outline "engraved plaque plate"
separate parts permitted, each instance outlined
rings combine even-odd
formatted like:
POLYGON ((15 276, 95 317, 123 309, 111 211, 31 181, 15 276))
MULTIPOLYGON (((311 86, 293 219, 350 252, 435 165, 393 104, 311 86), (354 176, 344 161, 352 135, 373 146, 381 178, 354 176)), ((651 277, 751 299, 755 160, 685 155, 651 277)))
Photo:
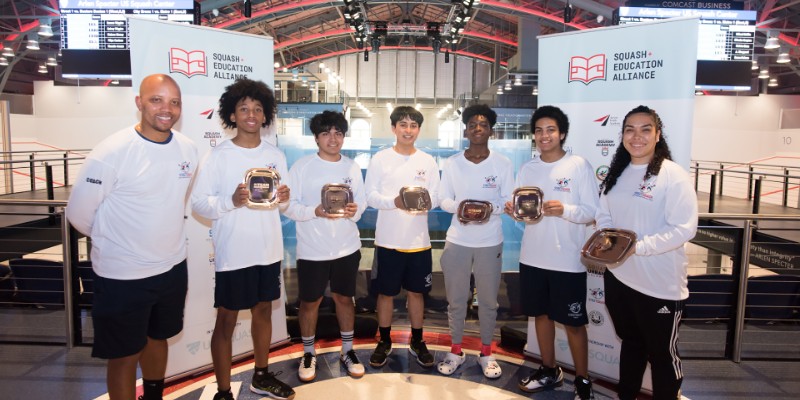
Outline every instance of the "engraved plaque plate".
POLYGON ((345 184, 332 183, 323 186, 321 192, 321 202, 323 210, 325 213, 331 216, 344 216, 346 205, 353 202, 353 194, 349 185, 345 184))
POLYGON ((271 208, 278 204, 277 188, 280 184, 280 176, 277 171, 272 169, 260 168, 255 168, 247 170, 244 181, 247 188, 250 192, 250 196, 246 205, 251 208, 271 208))
POLYGON ((424 213, 430 210, 432 205, 431 199, 428 190, 421 186, 406 186, 401 189, 399 194, 404 207, 406 211, 413 214, 424 213))
POLYGON ((513 212, 512 216, 515 220, 529 222, 537 221, 542 217, 543 197, 543 192, 537 187, 521 187, 514 190, 512 202, 513 206, 513 212))
POLYGON ((457 212, 457 219, 463 224, 473 223, 480 224, 487 222, 490 218, 493 208, 492 203, 485 201, 468 199, 461 202, 457 212))
POLYGON ((608 268, 614 268, 622 264, 631 255, 635 252, 637 236, 635 232, 621 229, 602 229, 595 232, 584 245, 581 252, 581 260, 590 272, 603 273, 608 268))

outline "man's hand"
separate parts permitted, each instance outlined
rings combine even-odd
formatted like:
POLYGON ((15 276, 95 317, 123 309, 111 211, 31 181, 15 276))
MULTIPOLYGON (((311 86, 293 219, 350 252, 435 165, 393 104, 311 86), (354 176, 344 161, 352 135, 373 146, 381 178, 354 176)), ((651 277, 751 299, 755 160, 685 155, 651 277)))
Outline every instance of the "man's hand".
POLYGON ((250 192, 247 187, 244 183, 240 183, 237 187, 232 195, 232 200, 235 207, 238 208, 244 206, 248 201, 250 194, 250 192))
POLYGON ((290 190, 288 186, 284 184, 285 185, 280 185, 277 190, 277 197, 279 202, 282 203, 289 201, 290 197, 290 190))
POLYGON ((560 201, 556 200, 551 200, 543 202, 542 207, 542 214, 545 216, 559 216, 563 215, 564 209, 563 205, 560 201))
POLYGON ((513 204, 511 201, 507 201, 504 206, 504 212, 510 216, 513 216, 513 208, 514 210, 513 204))
POLYGON ((399 195, 394 199, 394 203, 397 209, 405 210, 405 208, 403 205, 403 203, 401 198, 399 195))

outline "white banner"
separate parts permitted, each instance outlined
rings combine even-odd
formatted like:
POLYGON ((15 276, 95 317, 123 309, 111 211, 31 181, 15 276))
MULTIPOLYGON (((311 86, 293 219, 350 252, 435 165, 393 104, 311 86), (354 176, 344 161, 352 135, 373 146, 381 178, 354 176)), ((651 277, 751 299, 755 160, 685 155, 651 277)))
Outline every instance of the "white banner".
MULTIPOLYGON (((198 146, 201 159, 209 149, 224 139, 226 134, 216 113, 219 98, 225 88, 240 76, 262 81, 272 87, 274 82, 272 38, 198 26, 134 18, 130 18, 131 58, 134 92, 145 76, 155 73, 165 73, 175 79, 181 88, 183 100, 182 117, 175 129, 192 138, 198 146)), ((175 376, 211 365, 210 341, 215 323, 216 311, 213 307, 214 279, 214 252, 210 236, 210 223, 192 216, 187 222, 189 279, 189 290, 186 301, 185 319, 183 332, 171 340, 167 377, 175 376)), ((241 311, 233 337, 233 354, 238 355, 252 351, 249 311, 241 311)), ((280 301, 273 302, 272 344, 288 340, 284 305, 285 293, 280 301)))
MULTIPOLYGON (((664 136, 668 141, 674 160, 688 169, 690 163, 697 47, 698 18, 681 18, 655 22, 580 31, 539 37, 539 105, 556 105, 570 117, 570 127, 565 149, 588 160, 595 169, 598 182, 603 179, 621 138, 622 120, 627 112, 639 105, 645 105, 657 111, 664 123, 664 136)), ((587 300, 590 374, 615 381, 619 379, 619 361, 620 345, 604 302, 604 285, 601 275, 589 274, 587 300)), ((556 341, 556 357, 559 362, 574 366, 563 327, 557 324, 556 341)), ((528 340, 525 351, 539 356, 533 319, 528 324, 528 340)), ((643 386, 647 391, 652 388, 648 369, 643 386)))

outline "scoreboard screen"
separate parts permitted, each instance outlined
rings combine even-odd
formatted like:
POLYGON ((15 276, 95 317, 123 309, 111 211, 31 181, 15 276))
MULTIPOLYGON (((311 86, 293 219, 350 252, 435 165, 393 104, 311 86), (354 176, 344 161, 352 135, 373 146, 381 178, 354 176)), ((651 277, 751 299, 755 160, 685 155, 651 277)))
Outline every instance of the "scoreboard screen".
POLYGON ((696 90, 716 90, 745 91, 751 89, 752 78, 751 68, 754 50, 756 25, 756 11, 721 9, 691 9, 640 7, 621 7, 615 12, 619 25, 644 22, 677 17, 700 17, 700 26, 698 32, 697 75, 696 90))
POLYGON ((62 75, 69 78, 129 78, 131 73, 129 47, 130 43, 127 17, 132 15, 147 18, 191 24, 194 20, 194 0, 60 0, 62 65, 62 75))

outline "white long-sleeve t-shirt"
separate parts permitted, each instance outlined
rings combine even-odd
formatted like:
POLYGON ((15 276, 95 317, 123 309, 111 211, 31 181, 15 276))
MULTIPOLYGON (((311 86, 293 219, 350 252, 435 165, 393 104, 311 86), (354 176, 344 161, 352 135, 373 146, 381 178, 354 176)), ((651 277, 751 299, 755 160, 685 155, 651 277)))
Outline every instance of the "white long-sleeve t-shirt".
POLYGON ((378 152, 372 157, 365 180, 365 189, 368 205, 378 210, 375 238, 375 245, 386 248, 400 250, 417 250, 431 247, 428 226, 428 213, 412 214, 396 207, 394 201, 399 194, 401 188, 405 186, 422 186, 428 190, 434 209, 438 204, 438 194, 440 179, 438 165, 433 157, 418 149, 411 155, 398 154, 392 147, 378 152))
POLYGON ((366 199, 363 180, 360 168, 352 159, 342 156, 339 161, 333 162, 324 160, 316 153, 301 158, 294 163, 289 173, 288 183, 291 188, 291 202, 284 214, 289 218, 296 221, 297 239, 297 258, 316 261, 333 260, 353 253, 361 247, 360 235, 356 224, 366 208, 366 199), (353 202, 359 206, 356 214, 350 218, 325 218, 316 216, 315 210, 321 203, 321 192, 323 185, 333 183, 348 184, 353 192, 353 202))
POLYGON ((549 270, 568 272, 586 272, 585 268, 580 261, 580 252, 587 237, 588 224, 594 220, 598 202, 598 192, 596 178, 592 167, 586 160, 578 156, 566 154, 561 159, 547 163, 536 157, 522 166, 517 176, 516 187, 531 186, 539 187, 543 193, 543 201, 558 200, 563 204, 564 210, 562 216, 544 216, 537 222, 526 224, 521 242, 520 263, 549 270))
POLYGON ((446 240, 455 244, 468 247, 488 247, 497 245, 503 242, 502 221, 501 217, 503 212, 505 202, 510 200, 514 182, 513 177, 512 163, 508 158, 493 150, 486 159, 477 164, 466 159, 463 151, 448 158, 443 167, 439 195, 439 201, 441 209, 449 213, 453 213, 452 221, 447 232, 446 240), (488 221, 482 224, 463 224, 458 220, 457 213, 460 203, 467 199, 487 201, 493 205, 493 212, 488 221))
POLYGON ((173 130, 169 140, 163 143, 152 142, 142 136, 131 126, 110 136, 95 147, 88 156, 72 188, 66 212, 67 217, 75 228, 92 239, 91 257, 94 270, 101 277, 123 280, 143 279, 166 272, 187 257, 185 226, 186 206, 186 194, 198 162, 197 149, 192 140, 173 130))
POLYGON ((667 300, 680 300, 688 298, 687 275, 688 260, 683 245, 695 236, 698 220, 697 199, 688 173, 677 164, 669 160, 664 160, 658 175, 643 181, 647 165, 629 165, 622 173, 609 193, 601 196, 596 219, 598 228, 616 228, 634 231, 637 235, 636 252, 621 265, 609 271, 622 283, 646 295, 667 300))
POLYGON ((199 170, 191 197, 193 211, 202 217, 212 220, 212 240, 215 251, 215 268, 218 272, 235 270, 256 265, 268 265, 283 260, 283 238, 279 210, 283 205, 271 209, 240 207, 234 207, 232 196, 239 184, 243 183, 247 170, 253 168, 268 168, 276 170, 280 175, 282 185, 288 174, 285 156, 278 148, 262 140, 259 146, 252 148, 239 147, 230 140, 226 140, 215 147, 208 153, 199 170))

